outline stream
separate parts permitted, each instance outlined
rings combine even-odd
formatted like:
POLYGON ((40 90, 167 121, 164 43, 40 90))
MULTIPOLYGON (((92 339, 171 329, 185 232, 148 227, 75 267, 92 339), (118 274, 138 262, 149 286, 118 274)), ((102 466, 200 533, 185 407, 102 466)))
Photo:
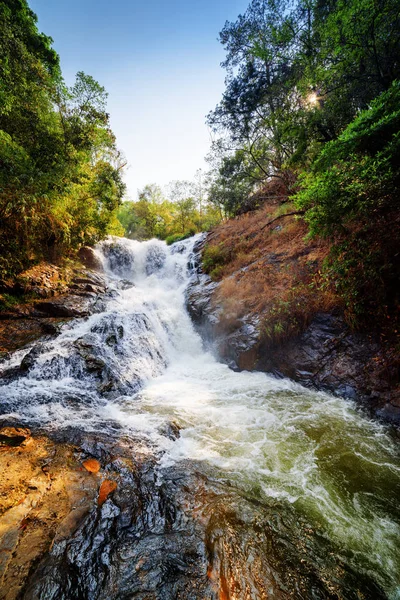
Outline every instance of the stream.
MULTIPOLYGON (((11 368, 26 360, 26 371, 0 385, 0 411, 5 418, 54 436, 101 434, 105 440, 135 439, 150 457, 152 485, 141 502, 148 514, 146 527, 131 519, 125 526, 120 520, 124 509, 108 500, 105 506, 112 507, 117 520, 106 536, 110 557, 93 572, 75 557, 74 576, 79 592, 61 582, 54 587, 57 577, 48 571, 50 563, 46 563, 23 598, 50 598, 231 599, 295 598, 400 599, 400 451, 388 428, 368 418, 353 402, 304 388, 288 379, 279 379, 260 372, 233 372, 205 348, 185 309, 185 293, 190 277, 196 277, 191 264, 193 238, 169 247, 157 240, 141 242, 112 238, 96 247, 108 278, 108 291, 102 311, 64 324, 58 336, 13 354, 6 366, 11 368), (132 565, 146 555, 150 564, 138 580, 132 565)), ((63 565, 56 548, 51 559, 52 568, 61 572, 63 565)))

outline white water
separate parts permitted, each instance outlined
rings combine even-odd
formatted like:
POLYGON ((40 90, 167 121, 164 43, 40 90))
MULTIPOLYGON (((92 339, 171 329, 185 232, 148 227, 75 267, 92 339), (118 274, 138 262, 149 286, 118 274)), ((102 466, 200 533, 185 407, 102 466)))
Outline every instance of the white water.
MULTIPOLYGON (((99 250, 115 291, 108 301, 107 311, 66 325, 57 339, 46 345, 36 359, 34 368, 25 376, 0 389, 0 400, 8 415, 28 423, 36 423, 51 429, 72 425, 91 430, 112 429, 116 423, 126 432, 143 437, 160 453, 160 468, 187 459, 215 470, 216 476, 264 502, 277 498, 290 503, 322 534, 327 536, 337 545, 339 553, 358 569, 369 574, 383 586, 392 598, 400 598, 400 528, 398 510, 398 496, 400 489, 400 463, 398 450, 384 427, 367 419, 348 401, 308 390, 288 380, 274 378, 262 373, 234 372, 203 350, 201 339, 195 331, 184 306, 184 292, 188 282, 187 264, 193 240, 171 249, 157 240, 142 243, 126 240, 114 240, 103 244, 99 250), (83 341, 83 348, 93 348, 110 370, 114 384, 101 393, 102 382, 86 369, 81 350, 83 341), (164 434, 165 424, 174 420, 182 428, 180 438, 172 441, 164 434), (122 290, 119 281, 127 278, 135 285, 122 290)), ((18 364, 23 355, 22 351, 11 359, 10 364, 18 364)))

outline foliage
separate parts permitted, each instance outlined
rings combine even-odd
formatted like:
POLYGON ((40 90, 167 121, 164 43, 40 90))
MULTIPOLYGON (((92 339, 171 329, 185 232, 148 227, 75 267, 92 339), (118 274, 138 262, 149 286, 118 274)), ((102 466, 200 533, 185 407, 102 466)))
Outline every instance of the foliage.
POLYGON ((122 161, 115 144, 115 138, 109 127, 109 116, 105 110, 107 93, 91 76, 79 71, 73 88, 67 88, 62 79, 58 56, 51 46, 53 40, 38 31, 35 16, 25 0, 0 0, 0 245, 0 279, 12 275, 44 257, 52 260, 85 244, 96 242, 112 230, 117 231, 114 214, 126 190, 121 178, 122 161))
POLYGON ((167 245, 171 245, 177 242, 182 241, 191 237, 197 233, 193 230, 190 231, 185 233, 181 235, 179 234, 173 234, 169 236, 165 239, 167 245))
POLYGON ((398 249, 400 234, 398 203, 399 188, 400 12, 397 0, 337 0, 326 2, 318 0, 251 0, 248 9, 235 22, 226 24, 219 37, 226 51, 226 87, 221 101, 208 118, 209 125, 220 135, 209 158, 212 168, 210 180, 210 198, 224 215, 233 216, 258 208, 275 180, 284 188, 280 202, 296 199, 297 209, 304 211, 311 236, 325 238, 332 248, 323 271, 326 286, 333 286, 345 302, 347 318, 354 325, 373 314, 377 320, 394 316, 400 303, 398 284, 400 269, 398 249))
POLYGON ((232 257, 232 253, 225 244, 221 243, 217 245, 209 244, 204 249, 202 257, 202 263, 204 271, 211 276, 212 280, 217 280, 223 273, 222 267, 230 261, 232 257))
POLYGON ((117 214, 126 236, 133 239, 143 240, 155 237, 166 240, 170 243, 183 239, 200 231, 206 230, 218 223, 220 218, 214 206, 207 201, 203 189, 199 189, 199 182, 175 181, 169 184, 166 197, 160 187, 155 184, 149 184, 139 191, 139 199, 135 202, 123 202, 117 214))
POLYGON ((307 169, 326 142, 336 139, 347 125, 380 93, 389 89, 392 82, 400 76, 400 16, 397 0, 337 0, 330 2, 315 0, 252 0, 246 12, 233 23, 227 22, 220 35, 220 40, 226 50, 226 59, 222 65, 227 69, 226 87, 221 101, 208 117, 208 124, 222 136, 214 145, 211 157, 214 172, 210 196, 229 215, 238 214, 249 195, 258 194, 266 182, 277 179, 285 184, 287 198, 296 190, 296 179, 293 175, 307 169))
POLYGON ((400 273, 400 261, 398 255, 398 246, 400 227, 398 212, 398 200, 400 189, 400 82, 395 82, 388 91, 384 92, 344 130, 338 139, 327 144, 307 174, 302 177, 302 188, 296 198, 297 207, 307 209, 306 219, 309 224, 311 235, 322 235, 332 240, 331 257, 327 264, 327 272, 345 299, 349 314, 355 319, 361 316, 393 309, 400 302, 397 286, 400 273))

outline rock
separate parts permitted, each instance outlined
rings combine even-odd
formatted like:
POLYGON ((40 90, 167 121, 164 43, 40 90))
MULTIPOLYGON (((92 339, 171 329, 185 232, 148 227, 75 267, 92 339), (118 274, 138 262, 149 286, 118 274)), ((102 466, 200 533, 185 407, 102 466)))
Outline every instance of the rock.
POLYGON ((219 326, 214 327, 217 333, 216 342, 216 347, 221 358, 234 370, 253 370, 258 357, 258 349, 260 344, 258 323, 256 319, 249 315, 237 321, 235 329, 232 333, 224 333, 219 326))
POLYGON ((117 289, 125 290, 130 288, 135 287, 135 285, 132 281, 124 279, 121 280, 117 281, 116 280, 115 285, 119 288, 117 289))
POLYGON ((42 319, 40 322, 40 325, 44 333, 46 333, 52 335, 57 335, 60 331, 60 327, 58 323, 55 323, 51 321, 42 319))
POLYGON ((64 295, 58 297, 53 300, 47 300, 34 303, 35 309, 41 314, 52 317, 84 317, 90 314, 94 303, 92 298, 83 297, 76 295, 64 295))
POLYGON ((357 573, 334 552, 335 548, 321 535, 310 535, 311 529, 290 504, 273 499, 271 503, 256 502, 234 486, 209 478, 198 471, 198 464, 189 461, 159 470, 159 459, 145 442, 112 435, 62 429, 55 434, 63 439, 34 438, 29 452, 17 452, 12 448, 3 448, 0 454, 3 492, 0 496, 0 600, 74 599, 83 598, 100 600, 134 598, 138 600, 171 599, 200 600, 226 597, 285 598, 338 598, 380 600, 386 596, 368 576, 357 573), (85 471, 79 471, 79 455, 82 451, 107 463, 107 477, 98 488, 98 478, 85 471))
POLYGON ((18 446, 22 444, 27 439, 31 436, 31 432, 28 428, 12 427, 4 427, 0 429, 0 446, 18 446))
POLYGON ((86 460, 82 462, 83 467, 89 472, 94 473, 98 473, 101 467, 100 462, 95 459, 86 459, 86 460))
POLYGON ((203 272, 201 262, 201 252, 205 244, 206 236, 202 236, 198 242, 194 245, 193 252, 189 257, 188 268, 192 274, 187 288, 185 293, 186 307, 196 328, 205 340, 209 342, 215 339, 215 332, 214 327, 219 321, 221 309, 213 305, 212 300, 213 295, 219 285, 217 282, 213 282, 209 275, 203 272))
POLYGON ((81 261, 87 268, 92 269, 96 271, 103 272, 103 265, 100 259, 93 248, 86 246, 80 248, 78 255, 81 261))
POLYGON ((42 352, 44 348, 43 344, 38 344, 32 348, 24 357, 21 362, 20 367, 20 371, 26 372, 33 368, 35 362, 38 357, 42 352))
POLYGON ((180 436, 180 432, 181 428, 177 422, 173 421, 169 421, 159 429, 159 432, 163 435, 167 437, 172 440, 177 440, 180 436))

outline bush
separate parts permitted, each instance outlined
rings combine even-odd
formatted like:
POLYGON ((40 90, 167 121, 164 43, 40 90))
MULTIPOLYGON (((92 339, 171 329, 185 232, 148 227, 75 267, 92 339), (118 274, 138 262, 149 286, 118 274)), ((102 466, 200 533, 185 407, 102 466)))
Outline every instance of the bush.
POLYGON ((165 240, 167 244, 168 245, 172 245, 172 244, 189 238, 195 235, 196 231, 192 229, 189 230, 189 231, 183 234, 173 234, 168 236, 165 240))
POLYGON ((207 245, 204 250, 202 257, 202 262, 204 271, 209 274, 215 280, 222 276, 223 272, 222 267, 231 260, 232 256, 231 251, 226 248, 222 243, 217 245, 207 245))

